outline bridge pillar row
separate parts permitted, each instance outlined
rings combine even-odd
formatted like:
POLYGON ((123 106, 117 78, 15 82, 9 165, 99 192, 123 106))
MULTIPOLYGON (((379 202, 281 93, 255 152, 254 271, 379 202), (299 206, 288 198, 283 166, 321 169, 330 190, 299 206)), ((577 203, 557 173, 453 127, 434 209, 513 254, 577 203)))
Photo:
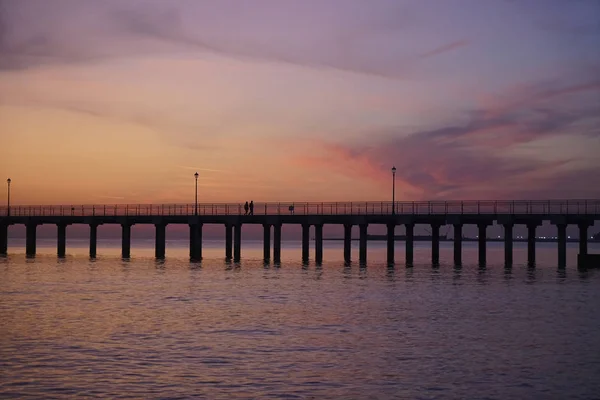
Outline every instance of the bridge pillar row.
POLYGON ((439 259, 440 237, 440 230, 441 224, 437 223, 433 223, 431 224, 432 246, 432 264, 435 265, 439 264, 439 259))
POLYGON ((26 255, 31 257, 36 255, 36 247, 37 223, 30 222, 26 224, 26 255))
POLYGON ((408 223, 405 225, 406 235, 405 243, 406 259, 406 265, 413 267, 414 255, 414 223, 408 223))
POLYGON ((558 265, 560 269, 566 267, 566 233, 567 223, 559 223, 557 224, 558 250, 558 265))
POLYGON ((282 225, 279 223, 273 225, 273 258, 275 263, 279 264, 281 260, 281 231, 282 225))
POLYGON ((528 222, 527 225, 528 235, 527 239, 527 243, 528 265, 531 267, 535 266, 536 260, 536 231, 537 227, 542 223, 539 222, 528 222))
POLYGON ((57 256, 60 258, 64 258, 66 255, 66 230, 67 224, 62 223, 58 223, 60 224, 57 224, 57 256))
POLYGON ((225 224, 225 256, 227 260, 231 260, 233 254, 232 250, 233 230, 233 225, 231 224, 225 224))
POLYGON ((263 224, 263 257, 265 262, 268 262, 270 259, 270 247, 271 241, 270 237, 271 229, 271 224, 263 224))
POLYGON ((131 224, 127 222, 121 224, 122 230, 122 258, 126 259, 131 257, 130 256, 131 252, 130 253, 131 247, 131 224))
POLYGON ((308 262, 309 258, 309 235, 310 225, 308 224, 302 224, 302 262, 304 263, 308 262))
POLYGON ((453 224, 454 228, 454 265, 458 266, 462 265, 462 230, 464 224, 460 223, 453 224))
POLYGON ((503 223, 504 231, 504 238, 505 260, 505 266, 512 266, 513 262, 513 231, 514 223, 503 223))
POLYGON ((89 254, 90 258, 96 258, 97 250, 97 231, 98 225, 93 223, 89 225, 90 227, 90 235, 89 240, 90 238, 89 254))
POLYGON ((587 255, 588 251, 588 229, 592 224, 591 222, 587 221, 585 222, 581 222, 578 224, 579 230, 579 254, 586 255, 587 255))
POLYGON ((487 261, 487 228, 490 223, 484 222, 480 222, 478 225, 478 258, 480 267, 484 267, 487 261))
POLYGON ((314 224, 315 232, 315 261, 317 264, 321 264, 323 260, 323 224, 316 224, 315 226, 314 224))
POLYGON ((387 260, 388 264, 392 264, 394 263, 395 253, 395 224, 391 223, 393 224, 387 224, 387 260))
POLYGON ((8 245, 8 224, 2 224, 4 223, 0 224, 0 255, 5 256, 3 255, 7 255, 8 245))
POLYGON ((166 241, 166 223, 155 223, 155 258, 160 259, 164 259, 165 255, 166 241))
POLYGON ((367 258, 367 244, 368 228, 368 224, 360 224, 359 227, 359 262, 362 264, 366 264, 367 258))
POLYGON ((352 224, 344 224, 344 261, 346 262, 350 262, 351 260, 351 252, 352 230, 352 224))

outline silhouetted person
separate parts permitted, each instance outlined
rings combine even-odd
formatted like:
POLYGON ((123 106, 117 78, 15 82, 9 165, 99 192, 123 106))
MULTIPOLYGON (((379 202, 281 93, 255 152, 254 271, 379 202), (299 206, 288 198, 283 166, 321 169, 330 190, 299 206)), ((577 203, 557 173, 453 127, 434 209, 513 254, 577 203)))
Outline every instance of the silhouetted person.
POLYGON ((244 205, 245 215, 247 215, 249 210, 249 203, 246 201, 244 205))
POLYGON ((254 215, 254 204, 252 199, 249 205, 250 215, 254 215))
POLYGON ((291 214, 294 214, 294 205, 290 205, 289 208, 289 210, 291 214))

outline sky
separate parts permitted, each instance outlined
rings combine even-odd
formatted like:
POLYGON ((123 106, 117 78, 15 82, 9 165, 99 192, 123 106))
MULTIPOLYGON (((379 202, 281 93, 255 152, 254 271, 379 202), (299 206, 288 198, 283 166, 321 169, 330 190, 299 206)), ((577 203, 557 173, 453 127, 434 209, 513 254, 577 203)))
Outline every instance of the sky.
POLYGON ((0 0, 0 175, 11 178, 11 204, 181 203, 194 201, 194 171, 199 173, 199 202, 280 201, 341 201, 392 200, 392 166, 396 166, 396 200, 600 198, 600 1, 596 0, 252 0, 100 0, 0 0))

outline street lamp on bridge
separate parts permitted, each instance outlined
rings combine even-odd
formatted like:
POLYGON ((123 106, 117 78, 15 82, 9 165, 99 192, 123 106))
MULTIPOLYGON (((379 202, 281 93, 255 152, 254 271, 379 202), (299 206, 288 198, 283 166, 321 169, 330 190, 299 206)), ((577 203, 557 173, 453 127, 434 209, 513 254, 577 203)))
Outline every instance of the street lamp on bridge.
POLYGON ((396 168, 394 165, 391 170, 392 171, 393 179, 393 184, 392 203, 392 214, 395 214, 396 209, 395 200, 395 180, 396 168))
POLYGON ((198 213, 198 179, 199 175, 197 171, 194 175, 195 179, 195 214, 197 217, 198 213))
POLYGON ((7 180, 8 191, 7 204, 7 216, 10 216, 10 188, 11 180, 9 177, 7 180))

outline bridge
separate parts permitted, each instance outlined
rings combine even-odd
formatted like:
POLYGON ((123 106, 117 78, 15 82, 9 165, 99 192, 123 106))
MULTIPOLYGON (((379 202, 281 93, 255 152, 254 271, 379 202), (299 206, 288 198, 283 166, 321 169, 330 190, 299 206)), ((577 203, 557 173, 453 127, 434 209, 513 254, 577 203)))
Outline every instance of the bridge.
POLYGON ((466 224, 478 225, 479 264, 486 264, 486 228, 496 223, 504 227, 505 263, 511 266, 513 261, 513 227, 519 223, 528 227, 528 263, 535 266, 536 228, 546 220, 557 227, 558 266, 566 267, 566 227, 571 224, 579 226, 579 254, 587 254, 588 229, 600 218, 600 200, 533 200, 529 201, 442 201, 394 202, 332 202, 256 203, 251 213, 246 212, 242 204, 225 203, 81 205, 45 205, 0 207, 0 255, 7 255, 8 225, 24 224, 26 228, 26 256, 36 256, 36 227, 43 224, 57 225, 57 255, 64 258, 66 252, 66 226, 73 224, 87 224, 90 228, 89 255, 94 258, 97 252, 97 226, 104 224, 120 224, 122 228, 122 258, 129 258, 131 251, 131 226, 135 224, 153 224, 156 230, 155 241, 155 257, 165 258, 165 231, 167 224, 188 224, 190 231, 190 260, 202 260, 202 228, 204 224, 225 224, 225 257, 238 262, 241 258, 241 229, 244 224, 262 224, 264 231, 264 260, 271 261, 271 230, 273 230, 273 262, 280 263, 282 225, 296 224, 302 226, 302 261, 307 262, 309 258, 309 229, 314 225, 315 262, 321 263, 323 259, 323 224, 335 224, 344 226, 344 260, 351 261, 351 234, 353 225, 359 225, 359 261, 364 264, 367 259, 367 234, 369 225, 378 224, 387 226, 387 262, 395 263, 395 227, 404 225, 406 231, 405 250, 405 261, 408 266, 413 264, 414 242, 414 228, 416 224, 430 225, 432 234, 432 263, 439 264, 440 226, 452 225, 454 229, 454 264, 462 264, 462 228, 466 224))

